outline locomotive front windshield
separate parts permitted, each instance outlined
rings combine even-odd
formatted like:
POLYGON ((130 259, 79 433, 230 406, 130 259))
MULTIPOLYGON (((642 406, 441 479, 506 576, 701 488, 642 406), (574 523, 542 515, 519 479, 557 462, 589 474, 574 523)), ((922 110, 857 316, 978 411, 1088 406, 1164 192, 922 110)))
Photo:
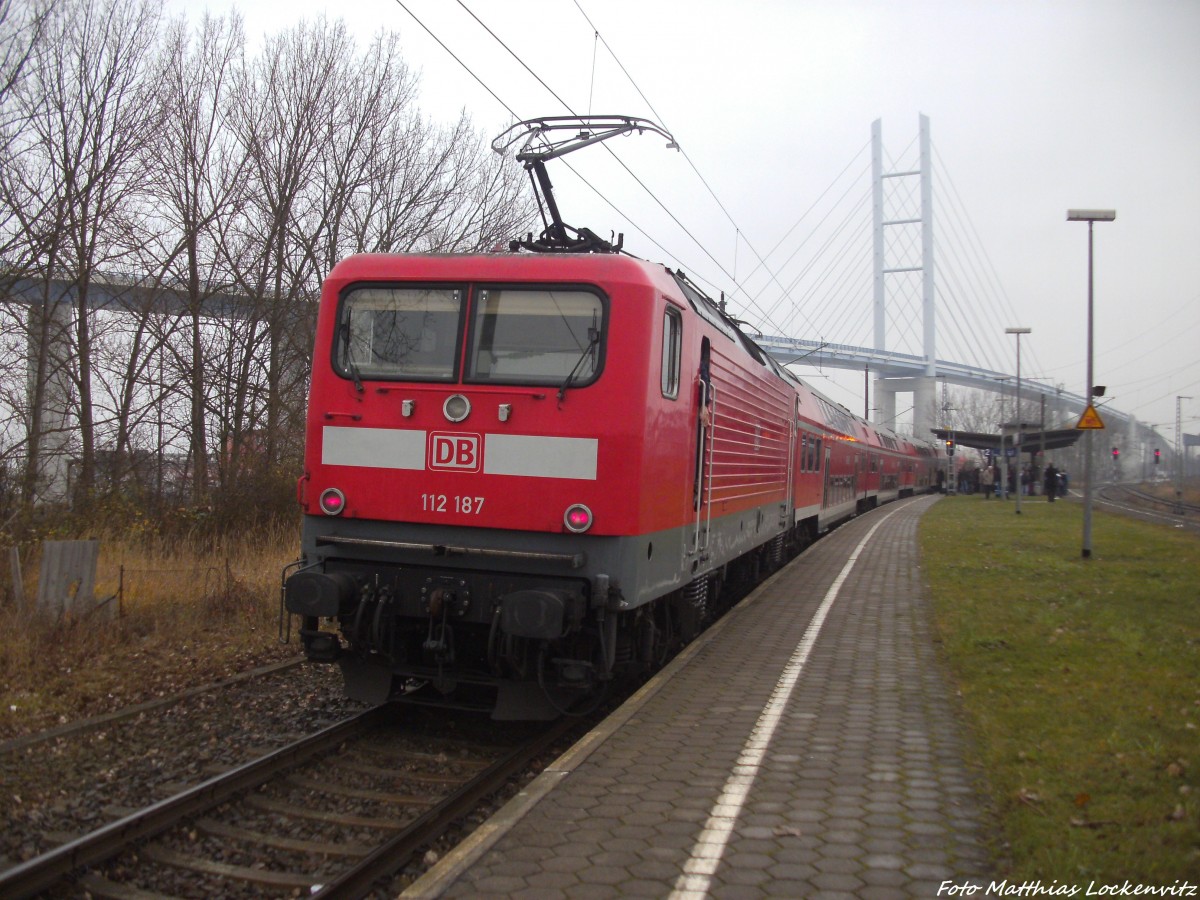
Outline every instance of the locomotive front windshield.
POLYGON ((460 327, 463 291, 455 289, 360 288, 350 292, 343 300, 334 357, 338 370, 355 378, 447 381, 454 379, 460 327))
POLYGON ((365 286, 349 290, 342 300, 333 357, 335 368, 347 378, 416 381, 459 381, 460 341, 465 329, 468 349, 463 380, 472 383, 571 386, 587 385, 598 376, 602 362, 602 342, 605 308, 600 295, 586 289, 530 287, 422 288, 365 286), (463 314, 469 296, 471 312, 463 314))
POLYGON ((581 290, 488 288, 478 292, 474 304, 471 347, 467 380, 473 382, 560 385, 567 381, 576 386, 590 383, 599 372, 601 326, 604 310, 597 294, 581 290))

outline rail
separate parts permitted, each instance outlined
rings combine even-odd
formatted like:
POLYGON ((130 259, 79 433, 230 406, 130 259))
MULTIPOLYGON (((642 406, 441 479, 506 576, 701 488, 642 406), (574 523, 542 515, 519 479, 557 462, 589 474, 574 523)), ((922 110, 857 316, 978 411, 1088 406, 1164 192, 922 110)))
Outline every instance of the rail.
POLYGON ((402 831, 333 881, 326 883, 310 896, 327 900, 356 900, 366 894, 373 883, 404 867, 419 850, 433 841, 455 822, 467 814, 484 799, 497 791, 511 777, 529 766, 532 761, 578 724, 578 720, 563 717, 533 740, 519 747, 481 772, 459 790, 421 815, 402 831))
MULTIPOLYGON (((313 781, 293 774, 293 769, 335 750, 341 752, 349 740, 372 737, 373 730, 390 720, 393 707, 385 705, 373 708, 112 823, 0 874, 0 897, 29 898, 77 877, 77 885, 99 896, 124 887, 109 882, 101 872, 79 875, 80 871, 115 858, 135 844, 157 839, 137 852, 147 863, 206 873, 234 882, 303 888, 308 895, 325 898, 357 898, 367 894, 374 883, 403 869, 413 857, 504 785, 579 724, 579 719, 562 717, 495 761, 470 762, 466 777, 410 775, 418 783, 432 782, 452 790, 446 797, 393 795, 392 800, 406 807, 416 807, 413 820, 402 826, 393 818, 379 819, 375 825, 388 835, 377 845, 329 846, 328 852, 358 857, 338 873, 322 875, 265 868, 249 868, 210 862, 208 855, 195 858, 171 849, 168 831, 247 793, 250 806, 275 802, 262 799, 256 789, 281 777, 304 786, 313 781)), ((238 825, 206 821, 200 825, 209 834, 240 842, 254 836, 238 825)), ((381 795, 369 789, 346 788, 341 794, 367 800, 381 795)), ((268 846, 297 847, 304 843, 290 838, 262 838, 268 846)), ((356 821, 364 829, 376 820, 360 817, 356 821)), ((278 808, 273 815, 289 816, 286 809, 278 808)))
POLYGON ((58 883, 75 871, 111 858, 134 842, 158 835, 183 820, 212 808, 237 794, 260 785, 282 770, 298 765, 316 755, 334 748, 348 738, 378 723, 387 707, 380 706, 327 728, 302 740, 211 779, 10 869, 0 874, 0 895, 13 900, 31 897, 58 883))

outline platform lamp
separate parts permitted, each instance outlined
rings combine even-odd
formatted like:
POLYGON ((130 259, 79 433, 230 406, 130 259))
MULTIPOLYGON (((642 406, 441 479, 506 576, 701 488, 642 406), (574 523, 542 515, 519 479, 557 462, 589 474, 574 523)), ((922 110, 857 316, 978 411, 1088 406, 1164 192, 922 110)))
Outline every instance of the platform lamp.
POLYGON ((1190 396, 1176 395, 1176 404, 1175 435, 1176 461, 1175 489, 1177 506, 1177 512, 1182 515, 1184 510, 1182 503, 1184 477, 1187 453, 1185 440, 1182 431, 1182 420, 1181 415, 1182 401, 1194 399, 1190 396))
MULTIPOLYGON (((1091 404, 1094 390, 1093 379, 1093 228, 1095 221, 1112 222, 1116 217, 1116 210, 1084 209, 1067 210, 1067 221, 1086 221, 1088 225, 1088 292, 1087 315, 1087 382, 1084 394, 1087 404, 1091 404)), ((1082 558, 1087 559, 1091 558, 1092 546, 1092 429, 1087 429, 1084 438, 1085 449, 1084 494, 1084 512, 1082 558)))
POLYGON ((1021 417, 1021 378, 1020 355, 1020 340, 1022 334, 1030 334, 1032 330, 1030 327, 1010 327, 1005 329, 1006 334, 1015 334, 1017 338, 1016 349, 1016 430, 1017 486, 1015 511, 1017 515, 1021 515, 1021 498, 1023 491, 1020 478, 1021 472, 1021 458, 1023 438, 1023 427, 1021 417))

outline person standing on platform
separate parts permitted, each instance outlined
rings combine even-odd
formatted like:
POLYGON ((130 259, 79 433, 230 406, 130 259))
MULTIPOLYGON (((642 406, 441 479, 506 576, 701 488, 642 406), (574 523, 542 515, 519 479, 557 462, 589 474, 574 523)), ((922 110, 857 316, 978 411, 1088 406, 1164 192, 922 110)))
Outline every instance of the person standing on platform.
POLYGON ((985 500, 990 498, 993 492, 995 480, 993 466, 989 464, 984 467, 980 479, 985 500))
POLYGON ((1059 473, 1054 464, 1047 465, 1044 477, 1044 491, 1047 497, 1048 502, 1054 502, 1057 494, 1059 473))

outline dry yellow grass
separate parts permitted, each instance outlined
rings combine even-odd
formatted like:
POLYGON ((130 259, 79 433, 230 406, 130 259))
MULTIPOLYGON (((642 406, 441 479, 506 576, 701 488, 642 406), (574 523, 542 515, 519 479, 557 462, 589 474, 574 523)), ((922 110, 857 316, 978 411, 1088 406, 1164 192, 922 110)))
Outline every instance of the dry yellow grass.
MULTIPOLYGON (((96 587, 97 598, 122 593, 102 611, 51 622, 8 604, 0 609, 0 738, 35 731, 169 694, 297 653, 297 644, 281 645, 278 639, 279 581, 281 568, 296 556, 300 539, 294 522, 259 533, 212 541, 205 546, 172 546, 152 536, 101 538, 96 587)), ((36 596, 37 558, 24 561, 27 607, 32 607, 36 596)))
MULTIPOLYGON (((1149 493, 1162 499, 1171 500, 1176 499, 1176 486, 1174 482, 1169 480, 1151 483, 1143 482, 1139 487, 1149 493)), ((1185 503, 1200 504, 1200 479, 1191 478, 1182 485, 1182 499, 1185 503)))

